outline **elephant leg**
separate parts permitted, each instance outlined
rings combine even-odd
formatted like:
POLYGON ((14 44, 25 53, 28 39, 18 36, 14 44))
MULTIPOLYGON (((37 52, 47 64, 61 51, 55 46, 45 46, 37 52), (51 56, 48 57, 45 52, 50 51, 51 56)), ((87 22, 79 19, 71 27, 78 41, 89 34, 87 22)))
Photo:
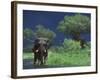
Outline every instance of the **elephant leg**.
POLYGON ((44 64, 46 64, 48 53, 47 51, 44 56, 44 64))
POLYGON ((35 65, 37 61, 37 57, 35 53, 34 55, 34 65, 35 65))
POLYGON ((43 65, 43 57, 41 57, 40 61, 40 65, 43 65))

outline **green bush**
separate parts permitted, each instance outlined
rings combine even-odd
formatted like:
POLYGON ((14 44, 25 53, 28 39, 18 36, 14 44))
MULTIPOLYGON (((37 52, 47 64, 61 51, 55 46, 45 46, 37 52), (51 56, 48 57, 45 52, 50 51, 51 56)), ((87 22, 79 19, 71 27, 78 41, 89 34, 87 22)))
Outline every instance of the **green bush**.
POLYGON ((90 49, 90 44, 91 46, 90 42, 87 42, 84 49, 83 49, 80 47, 80 43, 81 42, 70 39, 64 39, 64 41, 61 46, 53 46, 49 49, 53 52, 56 53, 76 53, 74 52, 78 53, 82 53, 80 52, 82 51, 86 50, 84 51, 89 51, 90 49))
POLYGON ((54 46, 50 48, 50 52, 51 51, 55 53, 60 53, 64 52, 64 50, 63 46, 54 46))
POLYGON ((70 39, 64 39, 63 46, 64 49, 68 51, 69 50, 79 50, 80 48, 80 42, 70 39))
POLYGON ((80 43, 71 39, 64 39, 64 41, 61 46, 55 46, 51 48, 52 51, 58 53, 64 53, 70 51, 79 50, 80 48, 80 43))

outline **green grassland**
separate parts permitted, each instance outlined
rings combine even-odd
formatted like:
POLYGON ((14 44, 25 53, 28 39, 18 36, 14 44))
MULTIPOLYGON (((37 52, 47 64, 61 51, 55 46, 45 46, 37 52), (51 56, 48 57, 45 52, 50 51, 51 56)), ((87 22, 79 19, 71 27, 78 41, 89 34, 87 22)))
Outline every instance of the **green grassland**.
MULTIPOLYGON (((58 67, 62 66, 65 67, 63 66, 67 67, 80 66, 90 66, 91 64, 91 56, 90 52, 91 54, 90 50, 90 42, 86 43, 89 44, 87 47, 86 45, 84 49, 82 49, 80 48, 79 43, 72 40, 65 40, 62 46, 60 46, 54 47, 54 46, 49 49, 48 52, 48 57, 47 61, 45 65, 52 66, 60 66, 58 67)), ((34 57, 34 53, 30 52, 24 52, 23 55, 23 59, 28 59, 32 60, 34 57)))
MULTIPOLYGON (((48 57, 46 65, 55 66, 89 66, 91 62, 90 61, 91 59, 90 58, 89 51, 87 50, 82 50, 78 51, 70 51, 67 53, 56 53, 49 51, 48 53, 48 57)), ((34 55, 31 55, 34 53, 24 53, 23 58, 24 59, 33 59, 34 57, 34 55)))

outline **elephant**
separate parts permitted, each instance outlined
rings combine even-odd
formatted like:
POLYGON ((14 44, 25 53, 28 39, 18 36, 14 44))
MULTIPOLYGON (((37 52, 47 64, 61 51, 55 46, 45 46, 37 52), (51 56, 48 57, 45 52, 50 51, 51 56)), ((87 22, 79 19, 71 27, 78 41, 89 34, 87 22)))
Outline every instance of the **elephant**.
POLYGON ((36 39, 34 43, 34 48, 33 46, 32 50, 34 54, 34 65, 38 64, 39 65, 44 65, 46 62, 48 54, 48 39, 43 38, 39 38, 37 39, 36 39))

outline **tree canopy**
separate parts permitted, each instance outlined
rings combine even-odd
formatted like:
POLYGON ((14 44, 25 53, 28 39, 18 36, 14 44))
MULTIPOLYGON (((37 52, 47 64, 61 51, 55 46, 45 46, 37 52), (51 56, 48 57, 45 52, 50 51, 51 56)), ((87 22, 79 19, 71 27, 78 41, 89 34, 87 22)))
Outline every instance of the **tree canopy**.
POLYGON ((33 30, 29 28, 25 28, 23 31, 23 38, 31 42, 33 42, 33 38, 42 38, 40 37, 44 38, 48 38, 50 41, 54 40, 52 39, 56 37, 56 34, 51 30, 47 28, 46 28, 42 25, 36 25, 34 30, 33 30))
POLYGON ((34 33, 32 29, 26 28, 23 30, 23 37, 24 39, 32 42, 32 40, 30 40, 34 37, 34 33))
POLYGON ((37 24, 36 29, 34 33, 34 36, 36 37, 40 37, 49 38, 47 39, 51 40, 56 37, 56 34, 52 31, 50 29, 46 28, 42 25, 38 25, 37 24))
POLYGON ((64 16, 64 19, 63 20, 59 22, 59 24, 57 28, 59 31, 64 33, 65 35, 68 34, 74 37, 75 36, 82 34, 80 33, 85 33, 90 32, 90 17, 89 17, 85 15, 80 14, 76 14, 72 16, 66 16, 68 15, 64 16))

